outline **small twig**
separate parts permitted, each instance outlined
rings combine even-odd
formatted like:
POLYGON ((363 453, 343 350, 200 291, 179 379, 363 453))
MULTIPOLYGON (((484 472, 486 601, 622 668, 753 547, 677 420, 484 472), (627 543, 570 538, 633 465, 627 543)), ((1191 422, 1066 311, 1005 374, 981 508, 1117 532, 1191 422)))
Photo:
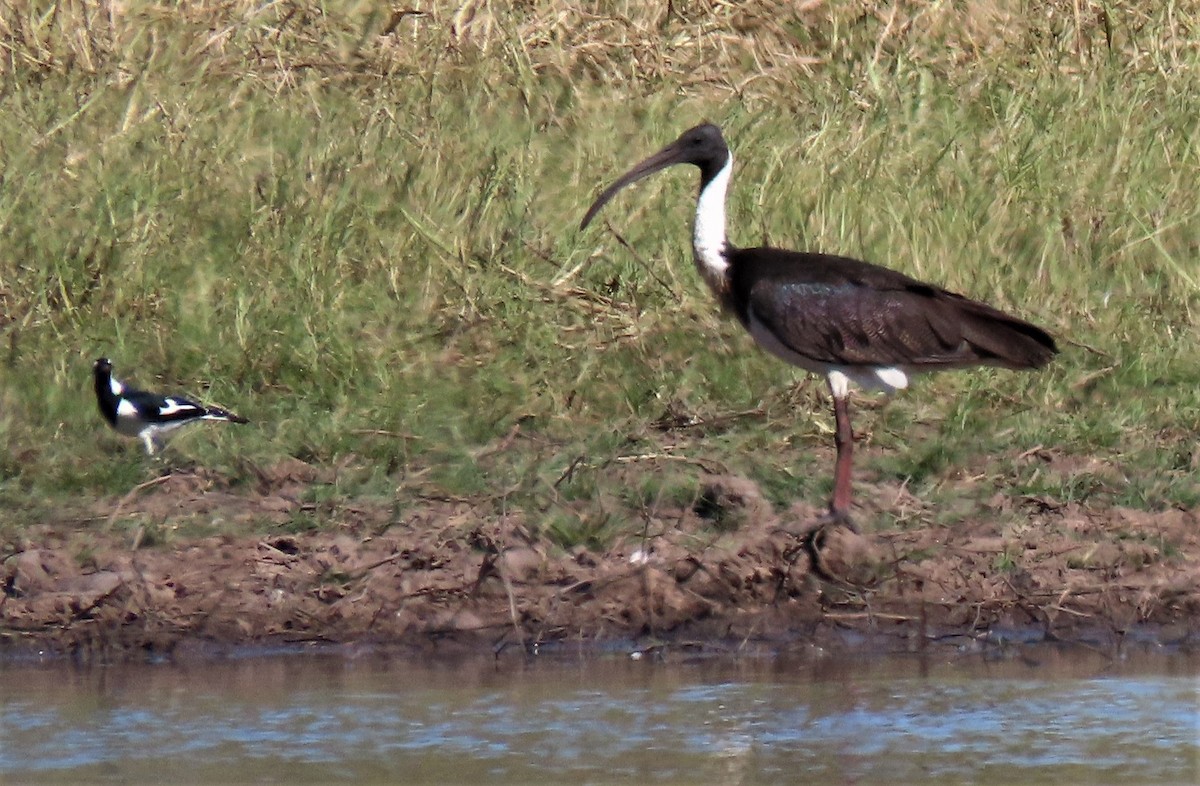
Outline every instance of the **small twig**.
POLYGON ((749 409, 717 415, 707 418, 691 415, 681 415, 676 423, 669 422, 671 418, 670 411, 655 422, 655 427, 665 431, 669 431, 711 427, 721 427, 729 423, 745 418, 766 417, 766 412, 761 406, 749 409))
POLYGON ((877 67, 882 54, 885 43, 891 34, 896 20, 898 4, 892 6, 891 12, 888 18, 884 29, 877 40, 871 64, 872 69, 877 67))
POLYGON ((872 537, 885 540, 899 539, 903 540, 932 532, 941 532, 946 528, 938 527, 923 527, 898 531, 886 532, 878 532, 872 533, 872 537))
POLYGON ((1084 389, 1092 383, 1114 371, 1116 367, 1111 365, 1085 375, 1071 384, 1071 389, 1076 391, 1084 389))
POLYGON ((1052 604, 1046 608, 1048 608, 1082 618, 1091 618, 1095 615, 1074 610, 1058 604, 1052 604))
POLYGON ((391 431, 382 429, 355 429, 350 431, 351 434, 369 436, 373 435, 391 437, 399 439, 421 441, 422 437, 408 433, 391 431))
POLYGON ((693 465, 713 474, 722 474, 727 471, 726 467, 715 462, 695 458, 688 456, 682 456, 665 453, 646 453, 644 454, 634 454, 622 456, 618 456, 613 459, 616 463, 624 464, 645 461, 675 461, 693 465))
POLYGON ((114 524, 125 504, 129 501, 141 491, 164 482, 173 477, 173 473, 169 473, 140 484, 131 489, 118 503, 109 517, 106 526, 106 530, 110 530, 114 524))
POLYGON ((401 206, 397 206, 401 215, 415 231, 444 255, 452 262, 464 262, 461 255, 451 248, 450 244, 437 235, 418 218, 401 206))
POLYGON ((356 581, 375 569, 384 565, 395 561, 405 556, 405 552, 401 551, 384 558, 378 560, 368 565, 361 567, 348 575, 348 581, 356 581))
POLYGON ((483 447, 474 454, 474 459, 478 460, 497 453, 501 453, 507 450, 516 439, 520 432, 521 428, 521 422, 516 422, 507 433, 497 444, 483 447))
POLYGON ((124 581, 119 581, 119 583, 110 590, 106 592, 101 593, 86 606, 76 611, 70 623, 64 627, 69 627, 70 624, 83 618, 115 594, 124 585, 124 581))
POLYGON ((621 246, 625 248, 639 265, 678 303, 682 302, 681 296, 668 284, 658 275, 650 265, 620 233, 606 220, 605 227, 610 231, 621 246))
POLYGON ((864 612, 826 612, 825 617, 829 619, 840 620, 853 620, 857 619, 903 621, 904 622, 916 620, 920 618, 907 615, 888 613, 866 611, 864 612))
POLYGON ((295 554, 291 554, 264 540, 260 540, 256 546, 261 549, 268 549, 269 551, 260 558, 265 559, 269 556, 275 559, 283 559, 279 564, 286 564, 296 562, 299 557, 295 554), (275 554, 281 555, 281 557, 274 557, 275 554))
POLYGON ((574 476, 576 470, 581 466, 586 465, 586 456, 580 455, 573 459, 554 482, 552 486, 555 490, 565 481, 570 481, 574 476))
POLYGON ((1108 360, 1112 360, 1114 356, 1110 353, 1082 342, 1071 338, 1062 338, 1063 343, 1078 347, 1108 360))
POLYGON ((506 592, 509 605, 510 619, 515 633, 524 646, 526 639, 523 631, 519 623, 515 592, 503 564, 503 553, 501 545, 490 537, 483 536, 483 545, 486 549, 475 581, 469 595, 475 595, 488 577, 494 575, 499 578, 506 592))
POLYGON ((561 588, 555 594, 557 599, 563 599, 569 594, 585 588, 593 594, 610 586, 641 574, 641 566, 636 566, 624 570, 618 573, 602 577, 583 579, 561 588))
POLYGON ((503 554, 499 554, 494 566, 493 566, 505 589, 507 596, 509 605, 510 617, 514 631, 518 638, 524 643, 525 639, 524 633, 519 623, 515 595, 511 580, 503 566, 503 554))
POLYGON ((1018 460, 1023 460, 1044 451, 1045 449, 1043 444, 1039 443, 1039 444, 1021 453, 1017 457, 1018 460))

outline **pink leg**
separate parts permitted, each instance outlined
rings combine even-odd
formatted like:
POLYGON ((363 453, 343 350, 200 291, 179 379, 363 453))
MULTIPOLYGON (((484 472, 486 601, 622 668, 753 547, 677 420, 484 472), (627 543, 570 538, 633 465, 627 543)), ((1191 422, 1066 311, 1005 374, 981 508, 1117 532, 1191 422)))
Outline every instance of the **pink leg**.
POLYGON ((840 396, 835 393, 833 398, 835 418, 835 441, 837 453, 834 477, 834 487, 829 514, 831 519, 850 524, 852 456, 853 452, 853 434, 850 421, 847 395, 840 396))

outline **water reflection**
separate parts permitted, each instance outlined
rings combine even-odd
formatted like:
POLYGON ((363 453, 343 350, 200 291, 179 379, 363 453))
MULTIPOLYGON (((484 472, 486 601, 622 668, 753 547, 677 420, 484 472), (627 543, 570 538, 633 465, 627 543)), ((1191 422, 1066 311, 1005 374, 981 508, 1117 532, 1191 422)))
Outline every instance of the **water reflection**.
POLYGON ((26 781, 94 780, 202 782, 380 780, 408 782, 580 783, 760 783, 797 780, 869 783, 1196 782, 1200 754, 1196 655, 1143 652, 1115 660, 1084 651, 1041 647, 1029 658, 1008 660, 820 657, 632 661, 628 657, 447 660, 424 664, 376 655, 363 657, 303 656, 237 659, 202 664, 73 668, 9 664, 0 666, 0 779, 26 781))

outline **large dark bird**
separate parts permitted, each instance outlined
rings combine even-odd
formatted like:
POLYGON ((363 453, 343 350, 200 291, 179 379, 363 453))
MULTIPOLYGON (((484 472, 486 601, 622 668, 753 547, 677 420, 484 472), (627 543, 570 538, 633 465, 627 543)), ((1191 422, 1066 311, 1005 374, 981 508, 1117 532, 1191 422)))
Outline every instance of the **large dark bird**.
POLYGON ((829 519, 853 526, 850 517, 853 438, 848 408, 849 383, 890 392, 907 387, 909 374, 982 365, 1019 369, 1042 368, 1057 352, 1054 340, 1044 330, 994 308, 886 268, 851 258, 765 247, 737 249, 726 238, 725 200, 734 160, 718 126, 706 123, 691 129, 662 150, 639 163, 600 194, 584 216, 581 230, 620 189, 670 165, 691 164, 700 170, 700 186, 693 236, 694 259, 698 270, 725 310, 734 315, 763 349, 792 364, 827 377, 834 404, 837 456, 829 519))
POLYGON ((127 387, 112 376, 112 364, 108 358, 100 358, 95 361, 93 369, 94 387, 100 412, 111 427, 121 434, 142 439, 148 456, 154 454, 169 432, 185 425, 203 420, 224 421, 241 424, 248 423, 247 419, 218 407, 206 406, 178 395, 166 396, 127 387))

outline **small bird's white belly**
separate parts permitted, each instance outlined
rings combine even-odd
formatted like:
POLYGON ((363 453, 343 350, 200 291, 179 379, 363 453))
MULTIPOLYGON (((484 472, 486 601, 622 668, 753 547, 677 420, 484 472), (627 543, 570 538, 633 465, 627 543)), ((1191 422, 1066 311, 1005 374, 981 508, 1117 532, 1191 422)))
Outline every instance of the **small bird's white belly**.
POLYGON ((116 415, 115 430, 122 435, 135 437, 141 434, 146 424, 139 416, 135 407, 128 400, 122 400, 118 403, 116 415))
POLYGON ((139 436, 144 429, 146 424, 135 417, 126 416, 119 412, 115 424, 115 430, 119 433, 126 436, 135 437, 139 436))
MULTIPOLYGON (((125 399, 118 404, 115 430, 122 435, 133 437, 140 437, 146 434, 158 434, 168 432, 193 422, 195 419, 149 423, 140 417, 134 405, 125 399)), ((159 411, 163 414, 169 414, 184 408, 172 399, 167 399, 168 405, 159 411)))
POLYGON ((148 423, 135 419, 118 416, 116 430, 122 435, 134 437, 142 437, 146 435, 155 436, 169 432, 197 421, 193 420, 172 421, 160 423, 148 423))

